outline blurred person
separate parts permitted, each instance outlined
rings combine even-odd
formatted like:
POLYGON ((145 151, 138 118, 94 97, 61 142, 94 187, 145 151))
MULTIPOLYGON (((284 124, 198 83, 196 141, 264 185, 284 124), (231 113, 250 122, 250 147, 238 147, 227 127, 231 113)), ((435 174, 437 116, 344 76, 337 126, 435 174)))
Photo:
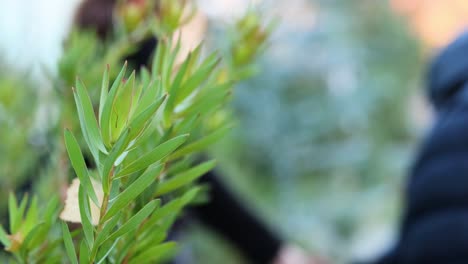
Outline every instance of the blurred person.
POLYGON ((434 59, 427 76, 428 96, 436 112, 436 119, 423 144, 411 171, 405 193, 405 209, 402 222, 399 239, 391 251, 385 256, 375 262, 375 264, 416 264, 420 263, 429 264, 439 264, 443 263, 454 264, 468 263, 468 88, 468 31, 448 46, 434 59))

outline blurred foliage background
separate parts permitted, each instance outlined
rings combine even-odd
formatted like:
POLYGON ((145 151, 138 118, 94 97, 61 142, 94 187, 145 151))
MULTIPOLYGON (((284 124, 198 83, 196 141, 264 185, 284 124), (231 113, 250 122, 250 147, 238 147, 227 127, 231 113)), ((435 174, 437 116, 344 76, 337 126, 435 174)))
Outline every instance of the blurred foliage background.
MULTIPOLYGON (((7 193, 11 190, 17 188, 23 188, 28 176, 36 173, 36 169, 41 158, 41 149, 35 144, 33 134, 33 125, 36 100, 36 95, 30 84, 24 81, 24 76, 19 76, 12 74, 8 74, 7 66, 0 66, 0 139, 2 143, 0 145, 0 193, 7 193)), ((7 203, 2 201, 0 204, 0 218, 6 216, 6 207, 7 203)))
MULTIPOLYGON (((394 239, 401 207, 401 192, 407 170, 420 137, 427 123, 429 110, 422 102, 423 70, 434 48, 446 44, 462 27, 463 21, 459 1, 437 1, 445 8, 430 6, 429 1, 409 0, 357 0, 353 1, 325 0, 266 0, 256 7, 270 17, 279 17, 279 24, 258 66, 259 71, 255 77, 236 88, 231 109, 238 122, 231 134, 209 151, 219 162, 218 170, 245 203, 272 227, 287 238, 314 252, 331 257, 334 263, 342 263, 347 260, 372 257, 388 247, 394 239), (434 10, 442 10, 442 17, 434 10), (446 10, 458 10, 451 13, 446 10)), ((3 66, 0 78, 0 191, 4 192, 15 186, 22 186, 21 179, 32 174, 40 174, 41 143, 37 130, 35 98, 39 87, 31 87, 24 76, 16 77, 6 73, 3 66), (20 170, 11 171, 8 166, 20 158, 26 160, 20 170), (6 116, 7 111, 15 114, 6 116)), ((195 223, 183 238, 186 243, 180 259, 189 259, 194 263, 242 263, 242 258, 219 237, 195 223)), ((207 0, 200 0, 200 7, 209 17, 208 42, 214 46, 227 48, 231 35, 221 33, 229 24, 229 17, 249 6, 248 1, 219 1, 214 4, 207 0)))
MULTIPOLYGON (((414 150, 416 139, 421 130, 418 118, 411 120, 412 104, 415 97, 420 97, 422 59, 420 41, 411 33, 404 19, 393 11, 387 1, 324 1, 271 2, 264 5, 265 9, 281 18, 280 25, 260 65, 261 72, 235 90, 233 107, 238 123, 233 132, 211 152, 221 162, 218 168, 243 200, 261 215, 265 221, 286 237, 319 254, 329 256, 338 264, 351 259, 372 257, 381 252, 392 242, 399 214, 402 183, 414 150)), ((219 244, 220 238, 211 233, 211 243, 195 229, 191 240, 199 263, 217 263, 210 248, 219 244)), ((226 39, 218 36, 217 41, 226 39)))

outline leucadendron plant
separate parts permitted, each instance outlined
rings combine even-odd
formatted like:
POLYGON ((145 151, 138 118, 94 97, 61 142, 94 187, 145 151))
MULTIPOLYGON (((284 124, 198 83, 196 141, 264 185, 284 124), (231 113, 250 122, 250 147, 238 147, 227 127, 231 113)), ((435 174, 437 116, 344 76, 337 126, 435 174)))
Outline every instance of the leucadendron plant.
MULTIPOLYGON (((69 54, 65 54, 66 67, 62 68, 62 80, 66 83, 70 82, 70 76, 78 71, 86 73, 76 79, 70 94, 74 101, 75 109, 61 118, 61 123, 65 128, 62 139, 64 144, 58 144, 57 159, 61 157, 60 145, 64 149, 72 169, 73 178, 66 191, 66 198, 62 207, 59 199, 61 190, 57 190, 45 201, 40 201, 35 195, 31 200, 24 196, 19 205, 14 195, 9 198, 9 230, 0 226, 0 241, 11 258, 11 262, 24 263, 159 263, 169 259, 177 252, 177 244, 167 238, 168 232, 185 208, 202 196, 205 190, 196 180, 215 167, 214 160, 200 162, 200 154, 225 134, 232 125, 224 107, 229 98, 234 84, 241 79, 238 71, 252 64, 256 53, 264 44, 266 37, 259 37, 249 45, 255 52, 241 53, 232 48, 231 58, 224 62, 218 52, 204 54, 201 43, 179 62, 181 43, 173 31, 184 18, 174 1, 161 1, 157 8, 161 10, 170 9, 168 18, 151 16, 129 21, 125 30, 156 34, 159 40, 158 47, 148 68, 143 67, 137 71, 130 69, 126 62, 117 72, 114 68, 120 64, 114 52, 121 42, 129 47, 133 46, 126 36, 101 56, 95 52, 95 46, 88 47, 81 41, 88 52, 87 67, 80 66, 79 46, 75 46, 69 54), (113 64, 101 67, 102 77, 97 89, 95 76, 98 65, 109 58, 113 64), (149 21, 158 22, 140 25, 149 21)), ((256 27, 254 31, 247 30, 241 41, 251 41, 249 36, 256 36, 261 28, 256 27)), ((65 110, 71 108, 65 95, 62 103, 65 110)), ((67 173, 66 169, 57 169, 56 173, 67 173)), ((62 159, 54 163, 62 164, 62 159)))
MULTIPOLYGON (((143 69, 139 75, 133 72, 127 77, 125 64, 111 85, 108 67, 103 74, 99 106, 94 110, 85 84, 78 78, 73 93, 82 134, 96 167, 92 169, 88 168, 81 148, 74 135, 77 131, 64 130, 64 139, 70 162, 77 177, 68 189, 65 206, 60 214, 63 240, 68 258, 72 263, 154 263, 170 257, 175 251, 176 243, 165 241, 168 230, 183 208, 192 201, 201 189, 192 182, 214 167, 214 161, 207 161, 193 166, 188 158, 190 154, 197 153, 212 142, 212 135, 200 136, 191 135, 211 113, 223 104, 224 100, 205 96, 208 91, 223 95, 228 94, 231 84, 216 83, 217 64, 219 60, 216 55, 209 56, 200 62, 196 51, 189 56, 177 71, 170 71, 172 62, 177 54, 177 47, 172 51, 169 45, 162 45, 154 58, 152 72, 143 69), (71 222, 80 224, 71 234, 67 225, 71 222), (162 203, 163 198, 168 202, 162 203)), ((44 232, 31 232, 38 227, 33 224, 38 223, 37 202, 32 202, 26 214, 26 198, 19 208, 14 204, 15 199, 11 198, 11 221, 10 235, 2 232, 2 241, 8 250, 24 263, 28 262, 29 253, 35 253, 34 246, 42 247, 41 242, 46 241, 44 232), (31 245, 31 240, 38 241, 31 245)), ((214 132, 225 131, 224 126, 214 132)), ((50 212, 44 216, 50 218, 50 212)), ((48 230, 48 224, 43 230, 48 230)))

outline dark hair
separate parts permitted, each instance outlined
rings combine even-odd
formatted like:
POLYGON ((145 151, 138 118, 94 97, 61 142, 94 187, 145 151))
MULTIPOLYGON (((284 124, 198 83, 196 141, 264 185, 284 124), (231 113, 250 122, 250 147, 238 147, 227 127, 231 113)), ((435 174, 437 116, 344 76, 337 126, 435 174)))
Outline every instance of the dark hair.
POLYGON ((113 10, 117 0, 85 0, 80 6, 76 14, 75 19, 75 23, 79 28, 86 29, 91 29, 96 31, 99 36, 103 39, 107 37, 110 32, 112 28, 113 18, 113 10))
MULTIPOLYGON (((95 30, 99 37, 104 40, 111 34, 113 23, 113 11, 116 4, 116 0, 85 0, 81 5, 76 13, 75 22, 76 26, 82 29, 86 29, 95 30)), ((126 60, 138 70, 141 66, 148 65, 152 54, 156 48, 157 44, 157 38, 152 37, 142 41, 142 42, 138 44, 138 48, 132 54, 128 54, 125 58, 121 58, 126 60)))

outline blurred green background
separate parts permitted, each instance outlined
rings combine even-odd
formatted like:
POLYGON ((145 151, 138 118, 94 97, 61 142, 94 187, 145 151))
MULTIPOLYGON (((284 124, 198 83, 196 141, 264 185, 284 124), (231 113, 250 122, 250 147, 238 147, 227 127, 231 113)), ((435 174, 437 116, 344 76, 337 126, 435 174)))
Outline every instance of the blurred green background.
MULTIPOLYGON (((411 115, 413 101, 421 96, 421 73, 424 60, 420 42, 410 31, 404 19, 393 11, 387 1, 293 1, 296 7, 276 2, 268 6, 274 11, 280 9, 284 16, 260 64, 261 74, 237 87, 232 105, 238 124, 232 133, 213 149, 212 154, 221 162, 218 169, 242 200, 254 210, 276 231, 307 249, 329 257, 337 264, 354 259, 367 259, 379 254, 392 243, 398 222, 402 184, 423 125, 411 115)), ((225 246, 217 258, 211 249, 220 243, 221 238, 205 229, 194 228, 188 240, 191 244, 191 253, 197 259, 196 263, 227 263, 225 259, 232 259, 232 263, 240 263, 240 259, 224 257, 225 250, 232 250, 225 246)))
MULTIPOLYGON (((238 123, 230 134, 209 151, 219 162, 218 171, 243 202, 279 234, 311 251, 328 257, 335 263, 374 256, 389 246, 395 238, 401 207, 401 197, 405 176, 416 149, 417 143, 427 125, 429 111, 423 100, 423 72, 435 42, 419 31, 423 18, 421 6, 415 18, 402 11, 410 4, 423 1, 355 0, 266 0, 257 7, 269 18, 279 17, 278 27, 258 65, 260 70, 258 75, 236 87, 231 109, 238 123)), ((23 175, 41 174, 36 165, 47 152, 41 139, 41 122, 37 123, 37 108, 35 104, 36 91, 42 91, 42 87, 30 87, 23 76, 10 78, 9 66, 0 68, 0 182, 3 191, 19 185, 23 175), (27 159, 20 171, 10 171, 8 165, 20 159, 27 159), (8 111, 16 114, 7 116, 8 111)), ((183 238, 184 245, 180 259, 191 259, 193 263, 243 263, 242 257, 220 237, 196 223, 189 228, 183 238)), ((213 47, 225 47, 227 36, 219 32, 230 25, 225 21, 228 15, 221 10, 206 10, 210 21, 208 41, 213 47)), ((227 12, 230 1, 225 0, 227 12)), ((200 1, 205 9, 207 1, 200 1)), ((444 1, 448 6, 455 1, 444 1)))

